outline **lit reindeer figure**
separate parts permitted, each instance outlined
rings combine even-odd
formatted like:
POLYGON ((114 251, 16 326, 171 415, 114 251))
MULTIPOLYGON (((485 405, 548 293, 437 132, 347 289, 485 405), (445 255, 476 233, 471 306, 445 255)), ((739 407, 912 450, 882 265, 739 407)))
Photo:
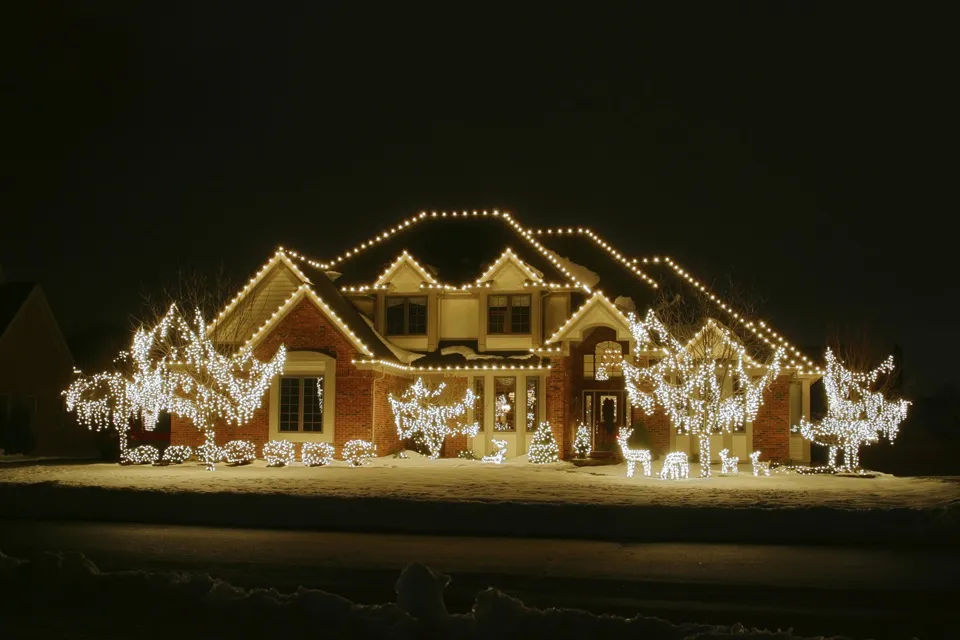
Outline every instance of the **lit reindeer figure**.
POLYGON ((506 454, 507 446, 507 441, 503 440, 493 439, 492 442, 497 448, 496 452, 490 455, 483 456, 481 460, 482 463, 486 463, 501 464, 506 454))
POLYGON ((633 429, 624 427, 619 430, 619 434, 617 440, 622 450, 623 455, 627 465, 627 477, 633 478, 637 462, 641 462, 645 477, 651 476, 651 451, 643 449, 630 449, 628 441, 633 429))
POLYGON ((770 461, 760 461, 759 458, 762 452, 756 451, 750 454, 750 458, 752 463, 753 476, 757 476, 761 475, 770 476, 770 461))
POLYGON ((671 452, 665 457, 663 466, 660 475, 661 479, 687 479, 689 476, 689 466, 687 454, 684 452, 671 452))
POLYGON ((719 454, 721 459, 721 473, 725 474, 729 473, 734 474, 738 473, 738 468, 739 458, 729 456, 729 449, 722 449, 719 454))

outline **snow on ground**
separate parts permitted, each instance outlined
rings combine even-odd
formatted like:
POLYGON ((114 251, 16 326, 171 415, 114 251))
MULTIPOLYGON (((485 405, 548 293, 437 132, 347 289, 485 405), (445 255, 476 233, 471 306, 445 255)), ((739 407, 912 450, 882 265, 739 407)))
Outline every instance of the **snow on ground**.
POLYGON ((451 578, 417 563, 406 566, 396 584, 397 602, 365 606, 332 594, 302 587, 292 593, 281 593, 274 589, 246 589, 208 575, 136 571, 104 572, 78 552, 41 554, 29 561, 0 554, 0 588, 9 595, 0 604, 3 627, 17 637, 76 637, 117 638, 162 637, 284 637, 393 638, 397 640, 429 637, 496 640, 543 638, 554 640, 592 638, 603 639, 688 640, 725 638, 783 640, 800 639, 790 631, 776 633, 747 629, 741 625, 675 624, 659 618, 637 615, 631 618, 596 614, 570 609, 534 609, 492 587, 478 593, 469 614, 449 614, 443 597, 451 578))
POLYGON ((408 460, 384 456, 359 469, 337 460, 329 467, 305 467, 299 464, 281 468, 268 468, 262 460, 240 468, 220 464, 213 473, 194 463, 161 467, 106 464, 0 467, 0 483, 28 484, 51 483, 71 487, 123 488, 174 493, 211 492, 294 495, 298 496, 391 498, 428 501, 542 503, 624 506, 737 507, 774 508, 823 507, 844 510, 858 510, 891 508, 928 509, 960 503, 960 483, 929 479, 893 477, 882 473, 872 478, 841 477, 826 475, 773 474, 769 477, 754 477, 746 464, 738 475, 720 476, 714 468, 714 477, 700 480, 698 465, 691 465, 689 480, 673 481, 642 477, 626 478, 625 465, 577 467, 567 462, 544 465, 532 465, 523 458, 508 459, 502 466, 458 459, 429 460, 412 453, 408 460))

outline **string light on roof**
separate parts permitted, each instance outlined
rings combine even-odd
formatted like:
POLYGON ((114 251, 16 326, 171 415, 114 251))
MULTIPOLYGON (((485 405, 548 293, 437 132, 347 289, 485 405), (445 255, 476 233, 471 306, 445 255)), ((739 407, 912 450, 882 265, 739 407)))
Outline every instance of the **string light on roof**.
POLYGON ((353 359, 352 363, 359 366, 387 366, 402 371, 428 373, 445 373, 461 371, 537 371, 550 370, 551 366, 539 364, 535 365, 451 365, 419 366, 405 365, 394 361, 379 359, 353 359))

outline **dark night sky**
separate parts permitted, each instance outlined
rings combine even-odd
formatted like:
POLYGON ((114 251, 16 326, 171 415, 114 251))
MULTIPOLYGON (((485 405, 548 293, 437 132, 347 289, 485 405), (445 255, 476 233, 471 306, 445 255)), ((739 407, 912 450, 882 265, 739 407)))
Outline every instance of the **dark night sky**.
POLYGON ((724 4, 726 9, 675 10, 672 15, 595 13, 578 3, 573 12, 497 12, 488 4, 417 14, 406 5, 386 11, 369 4, 334 10, 335 3, 163 3, 150 12, 131 2, 38 3, 10 27, 8 60, 15 91, 4 146, 15 169, 0 240, 0 265, 10 278, 40 280, 68 331, 103 322, 125 322, 143 292, 171 280, 178 265, 248 277, 280 243, 324 258, 423 208, 507 208, 529 225, 590 224, 629 254, 669 253, 707 280, 723 281, 728 273, 764 298, 765 315, 795 343, 821 345, 830 326, 867 327, 884 340, 903 345, 907 384, 928 391, 957 380, 958 345, 947 333, 956 328, 956 232, 947 231, 957 208, 934 196, 948 178, 949 164, 935 157, 947 147, 947 101, 956 72, 947 69, 947 40, 935 32, 944 18, 838 11, 828 3, 724 4))

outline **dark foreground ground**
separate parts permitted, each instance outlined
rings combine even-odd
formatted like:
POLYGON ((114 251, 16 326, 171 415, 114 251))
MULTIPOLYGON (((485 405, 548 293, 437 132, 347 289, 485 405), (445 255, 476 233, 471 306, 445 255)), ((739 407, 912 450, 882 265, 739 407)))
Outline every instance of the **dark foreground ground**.
MULTIPOLYGON (((679 543, 622 543, 602 541, 339 533, 102 523, 0 520, 0 552, 28 559, 43 550, 80 551, 102 570, 201 571, 244 588, 272 587, 285 594, 304 586, 329 592, 363 604, 382 604, 396 601, 394 586, 401 571, 410 562, 420 562, 453 577, 445 593, 450 612, 465 613, 475 606, 477 593, 492 585, 532 607, 568 607, 629 617, 638 614, 662 617, 675 623, 692 622, 793 630, 799 636, 844 635, 856 638, 960 638, 956 576, 960 574, 960 552, 952 549, 908 549, 679 543)), ((18 633, 12 637, 162 637, 171 610, 164 597, 140 602, 131 618, 129 604, 103 615, 88 607, 51 617, 49 608, 7 610, 3 630, 18 633), (122 627, 128 635, 113 635, 122 627), (74 630, 63 636, 64 626, 74 630)), ((188 620, 172 621, 181 638, 200 628, 188 620)))

